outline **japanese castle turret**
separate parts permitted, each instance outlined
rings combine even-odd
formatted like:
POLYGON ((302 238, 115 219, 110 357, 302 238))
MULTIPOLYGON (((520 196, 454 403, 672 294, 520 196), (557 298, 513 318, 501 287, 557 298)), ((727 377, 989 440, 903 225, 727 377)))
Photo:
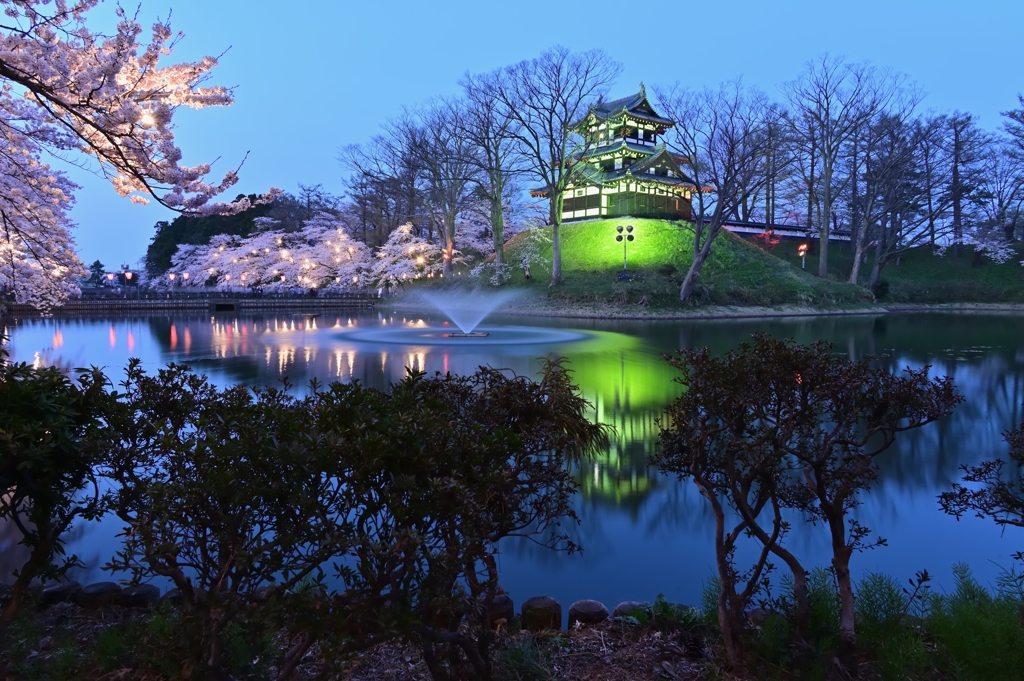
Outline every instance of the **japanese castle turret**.
POLYGON ((573 128, 584 139, 582 148, 571 156, 571 183, 564 194, 563 221, 629 216, 687 220, 691 218, 691 196, 696 187, 680 168, 680 163, 687 160, 667 152, 661 137, 676 124, 672 120, 659 116, 648 101, 642 82, 639 92, 631 96, 595 105, 573 128))

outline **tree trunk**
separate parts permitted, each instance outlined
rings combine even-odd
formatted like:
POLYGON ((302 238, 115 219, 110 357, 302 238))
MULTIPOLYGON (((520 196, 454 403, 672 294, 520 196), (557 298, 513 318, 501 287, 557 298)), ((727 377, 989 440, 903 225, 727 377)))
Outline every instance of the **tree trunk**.
MULTIPOLYGON (((737 500, 737 508, 747 524, 751 533, 771 552, 783 560, 789 568, 793 576, 793 590, 796 609, 797 627, 797 638, 801 649, 807 646, 810 636, 810 609, 805 570, 795 555, 784 548, 756 521, 753 510, 737 491, 733 490, 732 497, 737 500)), ((778 503, 773 501, 776 527, 782 522, 778 503)), ((687 344, 679 347, 688 347, 687 344)))
POLYGON ((448 277, 454 276, 453 258, 454 248, 455 226, 455 214, 445 216, 444 233, 445 231, 445 244, 443 254, 443 276, 448 277))
POLYGON ((867 246, 866 242, 869 231, 869 216, 873 207, 873 201, 865 196, 865 204, 864 209, 863 222, 856 236, 854 257, 848 282, 855 285, 858 284, 859 272, 862 263, 866 262, 867 246))
POLYGON ((552 205, 553 220, 552 233, 552 261, 551 278, 549 286, 555 286, 562 281, 561 253, 560 234, 559 232, 562 220, 563 194, 561 191, 553 196, 552 205))
POLYGON ((858 283, 860 266, 866 249, 862 239, 867 230, 867 224, 861 226, 855 244, 853 261, 852 262, 850 275, 848 279, 848 283, 856 285, 858 283))
POLYGON ((454 274, 452 262, 451 260, 453 251, 453 245, 451 241, 447 241, 445 249, 443 252, 443 263, 442 272, 444 277, 452 277, 454 274))
MULTIPOLYGON (((742 653, 742 647, 738 622, 739 618, 735 617, 730 607, 726 593, 727 584, 723 583, 718 602, 718 620, 722 635, 727 660, 733 671, 742 676, 746 668, 742 653)), ((731 591, 735 591, 734 586, 728 585, 731 591)))
POLYGON ((849 568, 849 561, 853 550, 842 541, 837 545, 834 540, 832 562, 835 572, 840 601, 839 644, 839 661, 845 669, 849 678, 854 679, 858 678, 857 642, 855 627, 855 607, 853 586, 849 568))
POLYGON ((713 222, 713 228, 709 228, 702 244, 699 250, 695 249, 692 263, 681 285, 680 292, 680 300, 684 302, 689 301, 704 263, 711 253, 711 244, 718 231, 718 225, 713 222))
POLYGON ((1015 239, 1015 227, 1014 222, 1010 221, 1007 216, 1008 208, 1003 203, 1002 199, 999 199, 997 203, 998 207, 996 221, 1001 228, 1007 241, 1012 243, 1015 239))
POLYGON ((813 230, 813 204, 812 191, 813 191, 810 187, 808 190, 807 213, 807 227, 808 231, 813 230))
POLYGON ((927 198, 926 200, 928 215, 928 227, 930 248, 934 253, 935 245, 935 221, 933 205, 932 186, 932 175, 931 166, 928 154, 925 154, 924 161, 926 194, 927 198))
MULTIPOLYGON (((858 182, 859 164, 859 153, 858 138, 854 135, 853 142, 853 159, 851 173, 851 194, 852 192, 850 227, 851 231, 850 237, 852 245, 859 242, 861 220, 859 214, 858 182)), ((852 283, 856 284, 856 279, 853 279, 852 283)), ((866 201, 867 188, 864 196, 866 201)))
POLYGON ((745 662, 742 655, 742 646, 740 638, 742 620, 735 613, 737 597, 730 561, 730 549, 726 541, 724 510, 707 488, 695 480, 696 486, 702 495, 710 501, 715 520, 715 540, 716 562, 721 587, 717 605, 717 614, 727 660, 732 669, 742 677, 746 671, 745 662))
POLYGON ((871 289, 878 280, 883 262, 883 244, 885 236, 884 221, 879 227, 879 233, 877 236, 875 247, 875 258, 872 267, 867 286, 871 289))
POLYGON ((954 258, 958 258, 963 236, 962 211, 962 192, 960 170, 961 161, 960 156, 961 149, 960 134, 956 121, 954 119, 953 124, 953 156, 951 180, 951 195, 953 215, 953 229, 954 235, 953 254, 954 258))
POLYGON ((823 182, 823 203, 821 213, 820 249, 819 253, 818 276, 823 278, 827 276, 828 266, 828 252, 830 228, 830 221, 832 209, 831 184, 832 174, 831 165, 825 158, 823 182))
POLYGON ((503 230, 504 226, 503 217, 503 208, 500 195, 497 197, 491 196, 491 214, 492 234, 495 251, 495 258, 494 262, 496 274, 495 282, 500 286, 504 284, 504 271, 503 230))
POLYGON ((26 562, 21 568, 18 578, 13 585, 9 601, 0 614, 0 641, 3 641, 5 631, 13 620, 20 608, 31 581, 45 565, 50 558, 52 550, 52 544, 45 538, 46 534, 40 531, 40 538, 26 562))

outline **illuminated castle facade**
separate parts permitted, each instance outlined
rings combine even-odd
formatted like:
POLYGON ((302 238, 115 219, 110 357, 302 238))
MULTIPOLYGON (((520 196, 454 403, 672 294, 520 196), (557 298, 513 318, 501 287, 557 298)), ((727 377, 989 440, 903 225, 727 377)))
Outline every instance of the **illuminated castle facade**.
MULTIPOLYGON (((696 187, 679 166, 687 161, 668 152, 662 138, 676 123, 657 114, 649 102, 642 83, 639 92, 631 96, 595 105, 573 128, 584 140, 582 148, 570 156, 571 181, 564 195, 563 222, 626 216, 688 220, 692 217, 691 196, 696 187)), ((548 192, 535 189, 534 196, 544 196, 548 192)))

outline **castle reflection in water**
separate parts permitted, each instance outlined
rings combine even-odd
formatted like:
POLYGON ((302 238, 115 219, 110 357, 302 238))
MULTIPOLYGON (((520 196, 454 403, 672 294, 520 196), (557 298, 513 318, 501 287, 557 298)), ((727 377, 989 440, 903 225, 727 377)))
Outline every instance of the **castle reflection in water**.
POLYGON ((658 352, 633 336, 591 328, 585 342, 520 346, 501 346, 406 344, 370 344, 347 339, 347 332, 366 327, 421 329, 445 325, 447 321, 397 314, 362 314, 354 315, 181 316, 108 319, 21 319, 11 330, 16 337, 13 354, 20 360, 32 349, 31 361, 70 367, 96 363, 116 374, 130 356, 139 356, 150 369, 172 362, 188 364, 221 385, 243 382, 252 385, 275 385, 286 379, 298 393, 311 381, 357 381, 380 390, 403 378, 408 369, 427 372, 466 374, 481 366, 492 366, 531 376, 538 374, 541 357, 569 356, 576 383, 593 407, 593 419, 614 426, 611 448, 578 472, 583 498, 637 510, 658 480, 646 463, 658 436, 657 416, 677 392, 670 369, 658 352))
MULTIPOLYGON (((879 482, 857 510, 858 519, 887 538, 890 546, 858 557, 856 571, 879 570, 905 579, 924 567, 935 576, 937 588, 949 587, 950 565, 968 559, 980 580, 991 583, 1016 547, 1010 532, 1005 540, 994 524, 969 517, 960 522, 939 512, 935 497, 959 476, 958 466, 1005 454, 1002 432, 1019 424, 1024 396, 1024 316, 991 314, 933 314, 736 320, 618 321, 507 318, 491 322, 583 332, 587 340, 538 344, 481 344, 375 343, 353 340, 366 329, 420 329, 445 323, 427 312, 398 314, 387 311, 349 315, 114 317, 8 320, 0 332, 10 336, 14 359, 66 367, 102 365, 115 382, 130 357, 138 357, 150 371, 170 362, 187 363, 219 384, 276 385, 286 378, 297 394, 307 389, 310 379, 352 381, 383 390, 404 376, 407 367, 427 372, 470 373, 483 364, 535 377, 542 357, 567 356, 583 395, 593 404, 593 419, 615 426, 610 448, 577 472, 582 492, 575 505, 582 523, 571 530, 585 552, 568 557, 538 549, 528 542, 502 545, 502 584, 518 600, 545 592, 564 603, 587 597, 611 603, 633 598, 652 599, 659 590, 676 602, 697 602, 701 584, 713 570, 707 506, 690 485, 661 475, 646 463, 657 442, 659 416, 681 388, 663 355, 681 348, 706 347, 722 353, 760 332, 805 343, 823 339, 833 342, 836 351, 852 357, 870 356, 893 371, 930 365, 934 373, 950 375, 966 399, 951 418, 901 437, 883 459, 879 482)), ((116 520, 77 525, 69 546, 91 568, 79 581, 111 578, 99 570, 118 547, 116 520)), ((795 518, 789 545, 811 566, 828 563, 827 540, 818 529, 795 518)), ((15 537, 0 526, 0 572, 17 563, 15 537)))

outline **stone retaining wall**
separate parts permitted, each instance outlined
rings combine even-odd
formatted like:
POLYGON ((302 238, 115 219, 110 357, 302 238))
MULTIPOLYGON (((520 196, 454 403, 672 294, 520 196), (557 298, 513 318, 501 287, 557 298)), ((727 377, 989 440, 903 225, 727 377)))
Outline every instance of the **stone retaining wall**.
MULTIPOLYGON (((77 581, 55 582, 43 586, 35 579, 30 589, 38 595, 40 603, 45 607, 63 603, 70 603, 89 609, 112 605, 129 608, 148 609, 161 602, 177 603, 180 597, 177 589, 172 589, 162 594, 159 588, 150 584, 141 584, 124 587, 114 582, 99 582, 84 586, 77 581)), ((531 631, 563 630, 563 609, 561 604, 553 598, 546 596, 538 596, 525 600, 519 612, 522 628, 531 631)), ((599 601, 586 599, 574 602, 569 606, 566 626, 570 628, 601 623, 611 617, 627 616, 635 610, 650 607, 647 603, 636 601, 625 601, 617 605, 611 613, 605 605, 599 601)), ((499 627, 504 625, 515 616, 515 604, 509 595, 501 594, 495 598, 490 611, 492 626, 499 627)))

